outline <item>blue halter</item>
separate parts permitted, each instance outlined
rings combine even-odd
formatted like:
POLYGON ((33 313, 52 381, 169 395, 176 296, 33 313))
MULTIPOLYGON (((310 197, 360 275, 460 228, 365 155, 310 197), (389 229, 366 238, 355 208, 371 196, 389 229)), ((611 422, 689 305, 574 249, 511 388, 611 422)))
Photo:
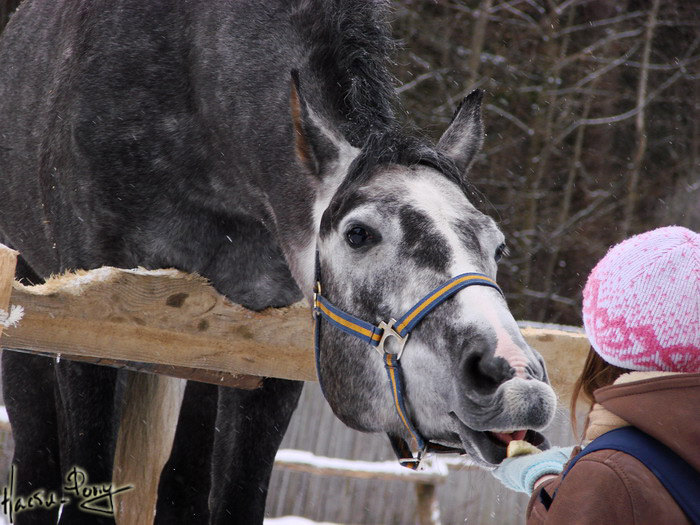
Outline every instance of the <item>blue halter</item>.
POLYGON ((464 451, 430 442, 424 439, 413 424, 406 409, 404 399, 403 377, 400 361, 409 335, 422 319, 440 304, 468 286, 479 285, 492 287, 503 295, 502 291, 494 280, 484 274, 476 273, 467 273, 456 276, 427 294, 401 317, 374 325, 345 312, 336 307, 322 295, 319 255, 317 251, 316 256, 316 284, 313 298, 315 355, 318 379, 323 391, 320 370, 320 341, 321 319, 325 320, 331 325, 374 346, 382 357, 389 381, 396 410, 402 422, 415 441, 418 451, 415 457, 409 445, 402 439, 395 436, 389 435, 392 446, 401 464, 412 469, 417 469, 425 452, 464 452, 464 451), (386 340, 391 337, 398 341, 398 351, 394 354, 385 349, 386 340))

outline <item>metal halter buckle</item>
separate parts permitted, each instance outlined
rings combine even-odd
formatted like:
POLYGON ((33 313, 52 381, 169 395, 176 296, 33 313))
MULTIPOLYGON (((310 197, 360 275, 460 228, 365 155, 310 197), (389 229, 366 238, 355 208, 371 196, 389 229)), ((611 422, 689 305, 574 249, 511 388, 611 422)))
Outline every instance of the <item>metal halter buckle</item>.
POLYGON ((315 319, 319 314, 318 297, 321 293, 321 285, 320 281, 317 281, 315 286, 312 300, 313 302, 312 314, 315 319))
POLYGON ((383 331, 381 338, 376 348, 379 353, 383 356, 385 352, 384 346, 385 342, 388 337, 393 337, 398 340, 399 348, 397 356, 397 360, 400 360, 404 350, 407 339, 410 334, 407 334, 403 337, 399 335, 393 327, 396 322, 392 317, 388 322, 381 321, 378 325, 383 331))

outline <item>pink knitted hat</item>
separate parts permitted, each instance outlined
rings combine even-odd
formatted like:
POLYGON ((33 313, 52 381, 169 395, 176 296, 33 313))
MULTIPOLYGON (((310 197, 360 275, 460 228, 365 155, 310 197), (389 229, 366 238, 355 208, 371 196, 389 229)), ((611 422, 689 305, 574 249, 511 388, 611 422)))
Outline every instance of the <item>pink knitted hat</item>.
POLYGON ((673 226, 661 228, 635 236, 613 247, 591 272, 583 292, 583 320, 586 333, 595 351, 608 363, 632 370, 655 371, 700 372, 700 235, 682 227, 673 226))

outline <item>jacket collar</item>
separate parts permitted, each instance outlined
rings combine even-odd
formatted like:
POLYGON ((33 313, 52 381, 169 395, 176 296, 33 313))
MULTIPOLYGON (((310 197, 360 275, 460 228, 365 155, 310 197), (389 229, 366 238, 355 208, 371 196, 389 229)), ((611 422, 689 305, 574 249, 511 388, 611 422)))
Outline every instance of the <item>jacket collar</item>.
MULTIPOLYGON (((599 403, 594 403, 588 415, 584 434, 584 438, 581 444, 585 446, 598 437, 607 432, 626 426, 631 424, 621 417, 611 412, 599 403)), ((656 378, 673 376, 678 374, 674 372, 654 371, 633 371, 622 375, 614 381, 613 385, 621 385, 656 378)))

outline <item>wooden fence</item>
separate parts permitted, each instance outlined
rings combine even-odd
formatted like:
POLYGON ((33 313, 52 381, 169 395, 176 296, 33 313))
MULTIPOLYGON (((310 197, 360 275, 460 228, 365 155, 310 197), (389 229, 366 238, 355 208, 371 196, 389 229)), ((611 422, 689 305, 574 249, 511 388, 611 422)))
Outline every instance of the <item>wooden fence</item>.
MULTIPOLYGON (((254 312, 232 303, 218 293, 202 278, 173 270, 127 270, 105 267, 87 272, 78 272, 53 278, 41 285, 25 286, 13 280, 17 252, 0 245, 0 309, 9 312, 10 306, 24 309, 20 323, 5 328, 1 342, 3 348, 123 368, 131 370, 243 388, 256 388, 264 376, 310 381, 316 381, 312 347, 311 316, 307 305, 300 303, 284 308, 254 312)), ((524 325, 521 330, 529 344, 538 349, 547 362, 551 381, 563 402, 567 402, 573 381, 587 352, 588 344, 580 331, 524 325)), ((153 501, 140 501, 138 506, 153 507, 153 501)))

